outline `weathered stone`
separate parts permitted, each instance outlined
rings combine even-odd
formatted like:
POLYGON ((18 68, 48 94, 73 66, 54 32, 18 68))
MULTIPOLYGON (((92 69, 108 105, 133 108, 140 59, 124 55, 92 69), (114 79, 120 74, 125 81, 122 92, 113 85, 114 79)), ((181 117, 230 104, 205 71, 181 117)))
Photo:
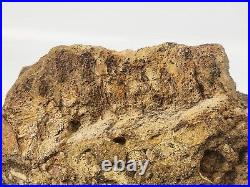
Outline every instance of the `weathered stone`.
POLYGON ((221 183, 246 184, 248 176, 247 147, 248 115, 247 96, 236 91, 235 84, 229 74, 229 62, 223 47, 217 44, 209 44, 191 47, 172 43, 166 43, 156 46, 143 48, 136 51, 129 50, 118 52, 99 47, 78 45, 68 46, 59 46, 52 49, 35 64, 23 69, 16 82, 8 93, 3 109, 3 183, 32 184, 62 184, 129 183, 192 184, 221 183), (125 161, 129 159, 137 160, 146 159, 150 161, 145 175, 140 176, 138 172, 105 172, 101 170, 101 160, 112 160, 116 156, 125 161))

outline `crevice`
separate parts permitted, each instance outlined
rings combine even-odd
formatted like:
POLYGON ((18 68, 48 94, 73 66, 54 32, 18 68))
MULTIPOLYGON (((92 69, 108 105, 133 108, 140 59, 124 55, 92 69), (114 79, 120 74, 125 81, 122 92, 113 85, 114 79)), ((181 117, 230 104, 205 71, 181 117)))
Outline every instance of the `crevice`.
POLYGON ((80 129, 81 124, 79 120, 78 119, 74 119, 70 121, 68 127, 68 131, 72 133, 76 132, 77 130, 78 132, 79 127, 80 129))
POLYGON ((225 160, 224 156, 219 152, 214 150, 207 150, 205 151, 200 163, 200 170, 203 175, 209 178, 212 178, 213 174, 217 172, 220 172, 222 169, 223 163, 224 165, 225 160))
POLYGON ((120 136, 115 138, 114 137, 113 142, 114 142, 118 144, 123 145, 126 143, 126 138, 122 136, 120 136))
POLYGON ((238 154, 239 154, 238 158, 238 162, 239 164, 243 164, 246 158, 245 158, 248 151, 247 147, 242 147, 239 152, 238 154))

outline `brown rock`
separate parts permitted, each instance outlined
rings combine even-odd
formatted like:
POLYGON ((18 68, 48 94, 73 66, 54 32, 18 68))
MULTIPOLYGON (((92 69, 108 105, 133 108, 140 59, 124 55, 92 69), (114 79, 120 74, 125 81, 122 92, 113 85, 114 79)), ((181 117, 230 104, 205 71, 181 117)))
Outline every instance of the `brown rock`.
POLYGON ((5 183, 65 184, 126 183, 189 184, 204 184, 208 183, 221 184, 246 184, 248 176, 247 150, 248 146, 247 125, 248 110, 247 101, 247 96, 236 91, 235 84, 229 74, 229 62, 223 47, 217 44, 209 44, 192 47, 173 43, 166 43, 156 46, 143 48, 136 51, 128 51, 117 52, 100 47, 77 45, 55 47, 35 64, 22 70, 18 79, 7 95, 3 110, 6 121, 3 121, 3 155, 7 156, 8 163, 3 163, 3 179, 5 183), (136 172, 105 172, 101 170, 101 161, 107 159, 112 161, 115 155, 124 160, 129 159, 148 159, 150 162, 145 175, 141 176, 136 172), (11 157, 14 153, 18 157, 11 157))

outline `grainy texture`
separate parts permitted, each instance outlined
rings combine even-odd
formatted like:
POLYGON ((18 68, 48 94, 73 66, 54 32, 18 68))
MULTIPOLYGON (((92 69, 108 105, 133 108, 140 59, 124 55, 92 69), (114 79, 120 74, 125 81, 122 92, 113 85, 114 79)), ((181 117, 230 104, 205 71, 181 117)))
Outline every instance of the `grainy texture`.
POLYGON ((229 67, 228 60, 223 47, 217 44, 209 44, 191 47, 172 43, 166 43, 156 46, 143 48, 136 51, 126 51, 118 52, 99 47, 78 45, 68 46, 59 46, 52 49, 35 64, 22 70, 18 79, 7 95, 3 109, 3 183, 68 184, 91 183, 151 183, 184 184, 194 183, 203 184, 212 183, 235 184, 246 184, 248 175, 247 150, 248 146, 247 125, 248 108, 246 95, 238 93, 228 71, 229 67), (136 172, 103 172, 100 167, 101 161, 105 159, 113 160, 115 155, 124 160, 129 159, 148 159, 150 162, 145 175, 141 176, 136 172))

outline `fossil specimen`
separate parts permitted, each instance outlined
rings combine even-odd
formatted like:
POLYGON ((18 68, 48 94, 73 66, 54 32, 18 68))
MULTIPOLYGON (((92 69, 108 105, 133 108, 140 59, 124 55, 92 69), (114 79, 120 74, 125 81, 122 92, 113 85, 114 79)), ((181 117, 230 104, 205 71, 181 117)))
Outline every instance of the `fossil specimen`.
POLYGON ((65 46, 59 46, 52 49, 36 63, 31 66, 23 68, 16 82, 8 93, 3 109, 3 149, 2 162, 4 183, 30 184, 48 184, 143 183, 172 184, 188 184, 229 183, 246 184, 248 175, 247 150, 248 146, 247 125, 248 110, 247 101, 247 96, 236 91, 235 84, 229 74, 229 62, 223 47, 217 44, 208 44, 197 46, 188 46, 171 43, 165 43, 160 45, 143 48, 136 51, 127 50, 120 52, 110 50, 100 47, 79 45, 65 46), (106 160, 112 160, 115 156, 122 160, 149 160, 148 168, 144 175, 139 175, 137 171, 107 172, 101 170, 101 161, 106 160))

